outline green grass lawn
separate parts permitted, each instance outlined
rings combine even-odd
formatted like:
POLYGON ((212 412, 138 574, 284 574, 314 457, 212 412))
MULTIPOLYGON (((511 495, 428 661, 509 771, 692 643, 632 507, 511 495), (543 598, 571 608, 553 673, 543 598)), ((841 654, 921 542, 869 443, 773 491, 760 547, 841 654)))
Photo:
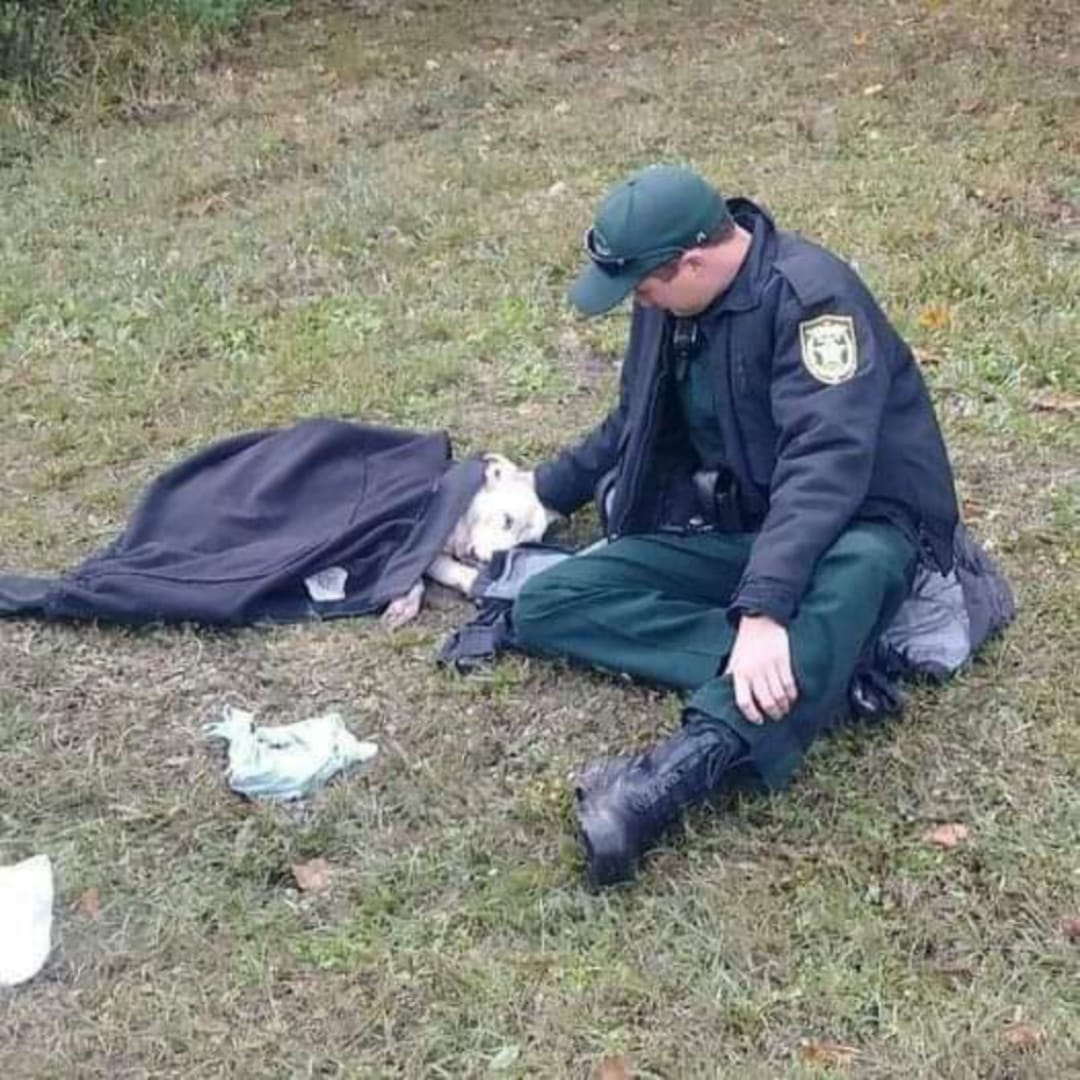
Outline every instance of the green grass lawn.
POLYGON ((1022 609, 1017 624, 949 687, 914 691, 903 721, 822 744, 789 792, 695 816, 632 889, 594 896, 582 884, 566 779, 589 756, 646 742, 678 720, 674 697, 595 674, 513 657, 481 679, 450 678, 431 663, 442 633, 467 613, 446 597, 393 637, 371 620, 225 634, 0 623, 0 863, 47 851, 57 866, 56 948, 41 977, 0 999, 0 1073, 4 1076, 593 1076, 606 1054, 638 1076, 1068 1077, 1080 1075, 1080 916, 1080 521, 1078 515, 1080 364, 1080 56, 1075 15, 1066 0, 668 4, 436 1, 312 5, 305 15, 273 14, 190 83, 149 86, 110 119, 4 129, 0 166, 0 566, 45 571, 67 567, 112 537, 141 486, 165 466, 219 435, 322 413, 452 431, 459 452, 492 448, 534 462, 593 425, 614 395, 626 313, 589 325, 574 320, 563 300, 590 208, 609 183, 650 160, 686 161, 853 260, 920 353, 949 442, 968 519, 1010 571, 1022 609), (299 810, 248 805, 232 797, 198 730, 227 701, 277 723, 336 708, 382 747, 372 771, 336 782, 299 810), (298 893, 290 867, 319 856, 333 871, 327 892, 298 893), (956 821, 970 834, 951 850, 927 842, 927 830, 956 821))

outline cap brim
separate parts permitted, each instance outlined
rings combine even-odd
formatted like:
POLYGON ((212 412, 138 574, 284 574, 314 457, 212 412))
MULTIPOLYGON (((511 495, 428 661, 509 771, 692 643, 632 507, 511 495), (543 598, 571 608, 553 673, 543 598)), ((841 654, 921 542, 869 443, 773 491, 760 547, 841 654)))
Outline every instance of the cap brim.
POLYGON ((645 275, 637 268, 619 273, 608 273, 589 262, 571 286, 568 294, 571 302, 583 315, 592 316, 603 314, 619 304, 634 288, 645 275))

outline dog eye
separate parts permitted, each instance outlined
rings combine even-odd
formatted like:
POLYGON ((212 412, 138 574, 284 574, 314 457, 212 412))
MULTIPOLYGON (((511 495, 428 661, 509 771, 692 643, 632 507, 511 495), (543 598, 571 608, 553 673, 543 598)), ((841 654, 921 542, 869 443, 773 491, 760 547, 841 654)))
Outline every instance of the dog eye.
POLYGON ((503 526, 508 532, 514 528, 514 518, 509 514, 503 514, 503 526))

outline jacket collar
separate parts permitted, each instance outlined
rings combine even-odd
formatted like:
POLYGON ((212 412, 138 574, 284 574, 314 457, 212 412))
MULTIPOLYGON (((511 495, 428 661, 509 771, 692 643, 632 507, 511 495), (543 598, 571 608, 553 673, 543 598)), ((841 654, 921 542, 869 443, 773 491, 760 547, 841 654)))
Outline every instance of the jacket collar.
POLYGON ((766 211, 748 199, 736 197, 727 201, 736 223, 751 232, 751 244, 745 260, 730 285, 698 318, 704 325, 723 314, 750 310, 758 305, 768 278, 768 270, 775 247, 775 226, 771 217, 766 211))

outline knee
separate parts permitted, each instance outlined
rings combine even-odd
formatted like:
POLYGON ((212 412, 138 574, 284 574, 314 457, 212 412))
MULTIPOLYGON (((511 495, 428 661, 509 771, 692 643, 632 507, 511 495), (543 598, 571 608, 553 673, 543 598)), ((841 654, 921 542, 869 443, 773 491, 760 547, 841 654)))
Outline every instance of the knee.
POLYGON ((543 645, 572 601, 574 590, 572 583, 561 574, 559 565, 535 575, 525 582, 514 601, 512 617, 515 635, 519 644, 526 647, 543 645))
POLYGON ((903 534, 892 525, 872 523, 857 525, 847 530, 826 554, 825 561, 843 567, 853 587, 860 583, 868 588, 880 584, 888 590, 906 587, 907 572, 914 555, 913 547, 903 534))

